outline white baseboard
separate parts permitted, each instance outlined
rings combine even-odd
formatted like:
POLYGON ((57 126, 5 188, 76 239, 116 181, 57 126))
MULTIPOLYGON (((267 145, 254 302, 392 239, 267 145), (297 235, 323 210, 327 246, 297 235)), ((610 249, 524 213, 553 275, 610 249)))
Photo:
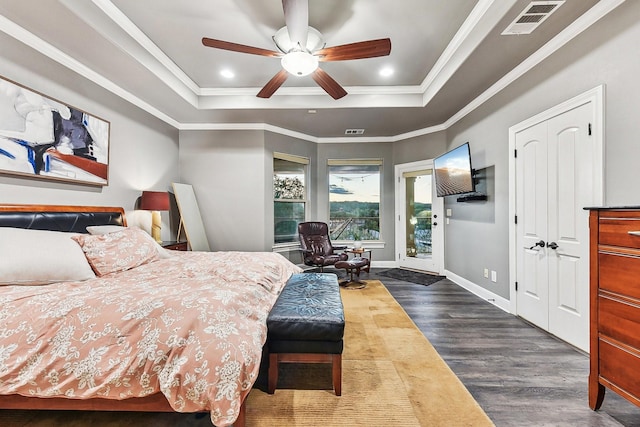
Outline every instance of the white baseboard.
POLYGON ((447 270, 445 270, 445 276, 459 286, 487 301, 506 312, 510 314, 510 301, 482 287, 447 270))
POLYGON ((398 266, 396 261, 373 261, 371 265, 372 268, 395 268, 398 266))

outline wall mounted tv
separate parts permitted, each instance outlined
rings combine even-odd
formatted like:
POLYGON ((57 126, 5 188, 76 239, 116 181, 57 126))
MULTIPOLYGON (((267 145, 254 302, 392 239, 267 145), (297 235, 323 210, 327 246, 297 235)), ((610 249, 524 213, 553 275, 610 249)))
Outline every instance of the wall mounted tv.
POLYGON ((436 188, 436 193, 438 197, 475 192, 474 172, 471 165, 469 143, 466 143, 434 159, 434 164, 436 188))

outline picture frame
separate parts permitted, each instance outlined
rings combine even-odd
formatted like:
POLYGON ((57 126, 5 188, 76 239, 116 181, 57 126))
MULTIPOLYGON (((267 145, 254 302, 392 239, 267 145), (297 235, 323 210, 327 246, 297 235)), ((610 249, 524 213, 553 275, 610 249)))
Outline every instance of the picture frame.
POLYGON ((40 93, 13 81, 0 76, 0 174, 55 181, 71 182, 95 186, 108 186, 110 122, 40 93))

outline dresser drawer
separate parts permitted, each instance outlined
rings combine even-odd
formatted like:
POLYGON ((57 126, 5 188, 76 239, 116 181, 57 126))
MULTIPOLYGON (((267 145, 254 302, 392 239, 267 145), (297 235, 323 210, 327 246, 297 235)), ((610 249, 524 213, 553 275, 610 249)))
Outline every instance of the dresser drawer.
POLYGON ((633 248, 640 248, 640 219, 637 213, 625 212, 607 212, 606 215, 601 215, 599 222, 599 244, 633 248))
POLYGON ((612 338, 640 351, 640 334, 637 333, 640 328, 640 301, 622 300, 614 296, 600 295, 598 299, 598 330, 601 335, 612 338))
POLYGON ((640 356, 638 353, 625 349, 624 346, 619 346, 601 339, 599 342, 599 366, 600 376, 614 385, 633 396, 640 396, 640 381, 637 380, 640 378, 640 356))
POLYGON ((608 291, 640 299, 640 254, 635 255, 602 251, 598 254, 599 272, 599 288, 608 291))

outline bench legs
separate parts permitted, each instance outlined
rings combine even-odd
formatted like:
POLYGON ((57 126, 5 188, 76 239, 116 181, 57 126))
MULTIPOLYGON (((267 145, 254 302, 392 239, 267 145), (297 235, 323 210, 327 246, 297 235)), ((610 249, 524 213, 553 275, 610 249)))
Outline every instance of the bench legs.
POLYGON ((272 395, 277 387, 278 375, 278 369, 279 363, 332 363, 332 378, 333 386, 336 396, 341 396, 342 374, 342 354, 299 353, 270 353, 269 358, 268 385, 268 393, 272 395))

